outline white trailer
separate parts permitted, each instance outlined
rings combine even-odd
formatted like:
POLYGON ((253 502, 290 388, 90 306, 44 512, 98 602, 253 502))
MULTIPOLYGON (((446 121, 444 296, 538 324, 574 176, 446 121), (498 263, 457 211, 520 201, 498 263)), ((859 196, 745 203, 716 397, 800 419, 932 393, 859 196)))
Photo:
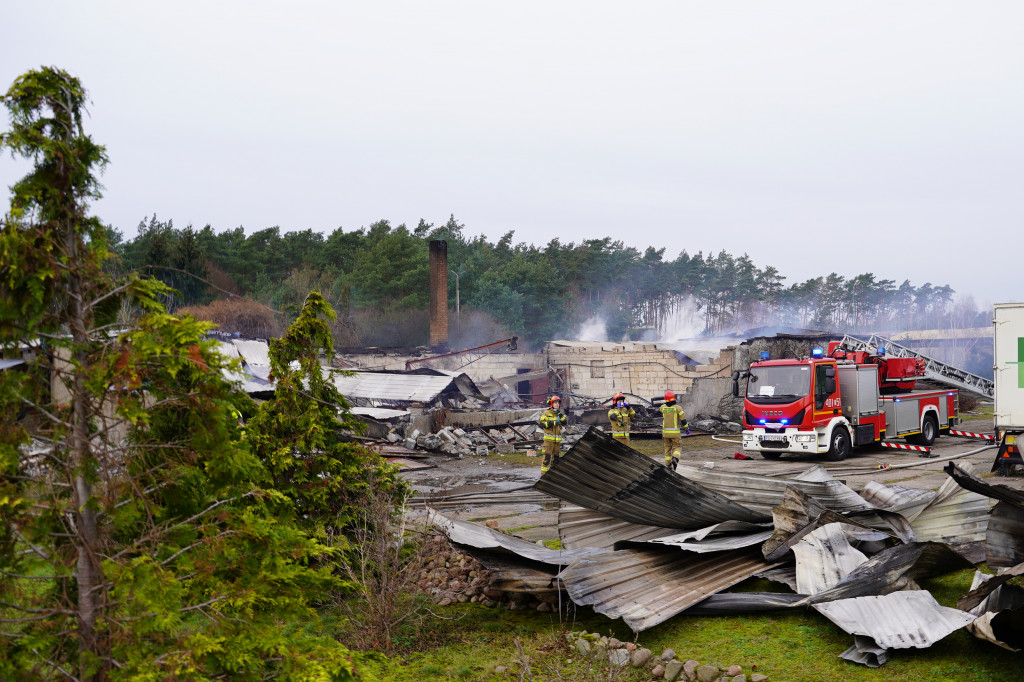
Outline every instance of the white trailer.
POLYGON ((994 426, 996 434, 1000 441, 1000 447, 993 468, 1005 476, 1013 464, 1023 464, 1018 440, 1024 432, 1024 303, 1000 303, 994 305, 994 426))

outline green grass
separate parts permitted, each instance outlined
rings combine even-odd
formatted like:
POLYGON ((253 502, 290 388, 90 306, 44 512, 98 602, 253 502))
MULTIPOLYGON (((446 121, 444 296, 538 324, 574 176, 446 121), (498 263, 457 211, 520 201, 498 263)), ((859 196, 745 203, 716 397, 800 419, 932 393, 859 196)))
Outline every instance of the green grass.
MULTIPOLYGON (((1020 677, 1021 656, 973 638, 966 630, 959 630, 929 649, 895 650, 886 664, 876 670, 841 660, 838 655, 852 644, 853 638, 812 610, 736 616, 692 617, 681 615, 638 635, 637 642, 657 654, 671 647, 682 660, 693 658, 703 663, 740 664, 746 673, 761 672, 775 681, 804 682, 839 679, 857 682, 913 682, 924 680, 1016 682, 1020 677)), ((362 669, 377 678, 399 681, 481 679, 520 680, 515 663, 527 656, 534 668, 533 679, 596 680, 594 670, 562 642, 560 633, 569 630, 595 632, 634 642, 634 635, 621 621, 608 619, 585 608, 575 609, 575 619, 561 622, 556 614, 490 609, 474 604, 462 604, 437 611, 455 620, 429 620, 416 631, 409 627, 404 639, 384 657, 366 662, 362 669), (509 666, 507 673, 494 675, 495 666, 509 666)), ((942 605, 951 606, 967 592, 973 571, 966 570, 923 582, 922 587, 931 591, 942 605)), ((647 673, 629 670, 617 678, 626 682, 650 679, 647 673)), ((772 589, 766 581, 751 580, 737 589, 754 590, 772 589)), ((338 636, 344 641, 344 627, 335 622, 338 636)))

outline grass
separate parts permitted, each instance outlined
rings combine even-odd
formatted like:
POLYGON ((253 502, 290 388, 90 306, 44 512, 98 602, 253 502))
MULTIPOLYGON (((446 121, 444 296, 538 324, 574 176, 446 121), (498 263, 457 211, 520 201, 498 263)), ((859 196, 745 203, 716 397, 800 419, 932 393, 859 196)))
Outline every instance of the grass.
MULTIPOLYGON (((884 667, 872 669, 845 661, 837 656, 852 644, 852 637, 812 610, 731 616, 699 617, 678 616, 635 637, 622 621, 605 618, 589 609, 567 606, 575 617, 560 622, 557 614, 490 609, 474 604, 461 604, 438 611, 453 620, 430 620, 417 630, 410 628, 387 656, 365 662, 363 670, 379 679, 402 681, 423 680, 518 680, 516 661, 528 656, 534 667, 532 680, 596 680, 586 662, 561 643, 561 633, 568 630, 595 632, 633 641, 659 655, 665 648, 673 648, 681 660, 692 658, 704 663, 739 664, 747 674, 760 671, 774 681, 807 682, 836 679, 858 682, 914 682, 921 680, 1016 682, 1020 677, 1021 656, 978 640, 962 628, 929 649, 894 650, 884 667), (508 671, 499 675, 494 672, 497 666, 508 666, 508 671)), ((943 605, 951 606, 966 593, 974 570, 963 570, 922 583, 943 605)), ((649 673, 629 670, 617 678, 628 682, 649 679, 649 673)), ((742 590, 772 589, 767 581, 750 580, 738 587, 742 590)), ((335 634, 344 641, 344 624, 334 621, 335 634)))

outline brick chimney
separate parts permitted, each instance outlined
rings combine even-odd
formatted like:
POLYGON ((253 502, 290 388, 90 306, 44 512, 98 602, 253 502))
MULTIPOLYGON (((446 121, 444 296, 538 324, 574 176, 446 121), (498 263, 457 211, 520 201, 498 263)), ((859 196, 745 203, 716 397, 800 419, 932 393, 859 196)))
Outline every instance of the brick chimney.
POLYGON ((447 256, 447 243, 443 240, 431 240, 429 244, 430 298, 430 346, 447 346, 448 342, 448 279, 447 256))

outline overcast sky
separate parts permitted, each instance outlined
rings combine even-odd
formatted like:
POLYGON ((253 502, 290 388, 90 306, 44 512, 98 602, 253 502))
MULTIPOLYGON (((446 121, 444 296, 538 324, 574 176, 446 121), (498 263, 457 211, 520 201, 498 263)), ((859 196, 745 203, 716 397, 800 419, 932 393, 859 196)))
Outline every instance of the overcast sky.
MULTIPOLYGON (((37 0, 0 5, 0 89, 31 68, 54 64, 79 77, 91 94, 89 130, 111 157, 95 214, 131 237, 146 216, 213 229, 355 230, 382 218, 414 227, 420 218, 442 224, 452 213, 469 231, 494 241, 511 229, 519 240, 537 244, 611 236, 637 248, 666 247, 666 255, 725 250, 780 269, 789 285, 833 270, 848 277, 868 270, 883 278, 949 285, 983 303, 1024 300, 1022 183, 1024 168, 1024 2, 954 2, 505 2, 337 2, 37 0)), ((27 169, 7 156, 0 160, 0 181, 6 187, 27 169)))

